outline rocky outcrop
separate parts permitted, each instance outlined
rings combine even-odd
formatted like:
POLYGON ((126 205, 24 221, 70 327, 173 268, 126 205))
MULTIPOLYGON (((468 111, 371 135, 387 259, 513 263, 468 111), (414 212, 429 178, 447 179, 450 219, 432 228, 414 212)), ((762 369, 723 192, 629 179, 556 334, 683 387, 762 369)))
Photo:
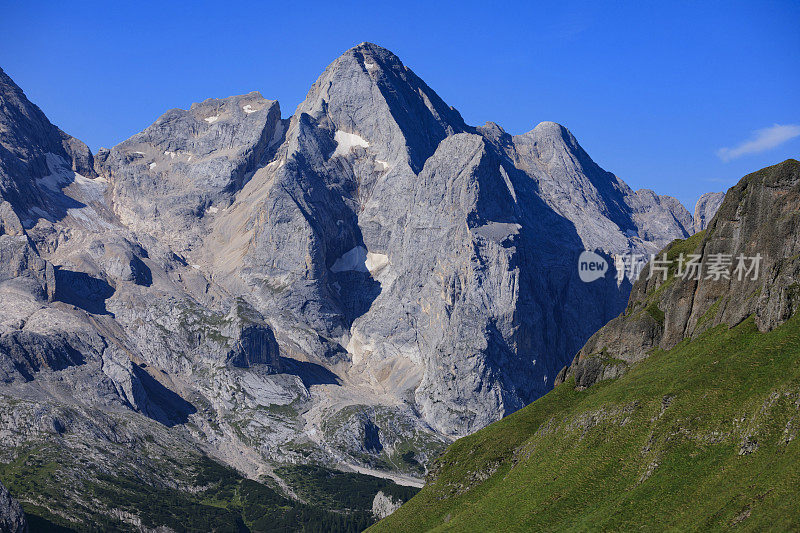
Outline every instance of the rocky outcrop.
POLYGON ((52 264, 43 260, 37 252, 28 235, 10 204, 0 198, 0 289, 23 291, 38 300, 52 299, 55 292, 55 272, 52 264))
POLYGON ((695 207, 693 228, 695 233, 704 230, 709 224, 724 200, 725 192, 705 193, 698 200, 695 207))
POLYGON ((25 517, 19 502, 12 498, 7 489, 0 483, 0 531, 11 533, 27 533, 28 527, 25 517))
POLYGON ((625 312, 594 334, 576 356, 570 367, 562 370, 557 381, 561 382, 573 374, 577 386, 584 387, 604 378, 617 376, 629 365, 646 357, 655 349, 668 350, 686 338, 692 338, 717 325, 735 326, 752 315, 759 331, 769 331, 790 318, 800 306, 800 162, 790 159, 746 176, 725 194, 724 201, 706 230, 685 241, 674 243, 663 252, 672 263, 666 281, 660 269, 657 275, 649 276, 652 265, 647 265, 634 286, 625 312), (703 267, 698 276, 684 264, 678 271, 681 254, 686 262, 692 253, 703 267), (718 275, 712 269, 714 264, 723 265, 718 275))
POLYGON ((255 365, 269 365, 276 370, 280 370, 279 348, 273 332, 267 327, 263 325, 251 324, 241 329, 240 339, 228 355, 228 363, 241 368, 249 368, 255 365))
POLYGON ((403 503, 402 501, 393 499, 391 495, 386 495, 380 490, 376 495, 373 501, 372 512, 373 516, 380 520, 387 517, 399 508, 403 503))

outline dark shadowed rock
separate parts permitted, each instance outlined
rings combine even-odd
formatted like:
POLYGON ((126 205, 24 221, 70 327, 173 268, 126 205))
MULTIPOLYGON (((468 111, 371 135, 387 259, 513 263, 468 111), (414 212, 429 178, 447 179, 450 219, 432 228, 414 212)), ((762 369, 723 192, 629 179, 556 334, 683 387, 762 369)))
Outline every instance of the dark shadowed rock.
POLYGON ((262 325, 251 324, 242 329, 240 339, 228 356, 228 363, 241 368, 249 368, 254 365, 269 365, 276 370, 280 369, 279 348, 273 332, 269 328, 262 325))
POLYGON ((0 483, 0 530, 4 533, 27 533, 28 529, 28 525, 19 502, 12 498, 7 489, 0 483))

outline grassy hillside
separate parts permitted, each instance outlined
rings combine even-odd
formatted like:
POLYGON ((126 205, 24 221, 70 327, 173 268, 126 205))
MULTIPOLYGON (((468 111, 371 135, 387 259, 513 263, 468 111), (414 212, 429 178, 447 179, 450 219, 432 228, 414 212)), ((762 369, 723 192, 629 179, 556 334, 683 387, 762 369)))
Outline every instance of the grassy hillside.
POLYGON ((760 334, 751 318, 731 329, 722 324, 665 352, 656 352, 618 379, 605 381, 584 390, 575 390, 572 378, 526 408, 477 433, 457 441, 435 465, 432 480, 416 497, 369 531, 583 531, 587 530, 702 531, 735 528, 751 531, 800 529, 800 443, 796 437, 800 426, 800 316, 796 316, 775 330, 760 334))

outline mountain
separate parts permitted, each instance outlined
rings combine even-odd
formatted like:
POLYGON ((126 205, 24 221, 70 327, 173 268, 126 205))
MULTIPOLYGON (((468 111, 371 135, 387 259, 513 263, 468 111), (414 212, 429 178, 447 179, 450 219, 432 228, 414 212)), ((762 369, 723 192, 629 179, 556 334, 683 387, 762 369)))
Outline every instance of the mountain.
MULTIPOLYGON (((446 435, 463 435, 521 407, 548 390, 565 354, 573 353, 586 337, 619 311, 628 291, 611 282, 591 287, 577 281, 574 265, 578 250, 599 248, 609 253, 653 252, 673 238, 688 236, 693 220, 677 201, 646 191, 635 192, 593 163, 566 128, 545 122, 526 135, 511 137, 494 124, 472 129, 392 53, 367 42, 345 53, 327 68, 290 120, 278 121, 277 104, 253 95, 203 103, 186 112, 171 111, 143 133, 98 156, 100 173, 109 177, 113 211, 139 241, 166 243, 201 274, 231 294, 244 296, 268 320, 281 345, 359 386, 357 399, 335 387, 332 402, 410 405, 407 416, 446 435), (201 139, 226 139, 213 153, 190 146, 199 131, 201 139), (574 313, 561 300, 603 303, 574 313), (227 167, 208 171, 222 159, 227 167), (253 161, 269 161, 256 168, 253 161)), ((325 432, 315 420, 314 433, 325 432)))
POLYGON ((665 278, 651 261, 634 284, 626 311, 595 333, 561 375, 553 391, 507 418, 454 443, 432 466, 426 486, 417 496, 374 527, 373 531, 586 529, 593 530, 718 530, 736 527, 748 530, 794 530, 800 526, 800 515, 793 504, 800 479, 798 439, 800 328, 798 289, 800 276, 800 161, 790 160, 749 175, 728 191, 720 208, 704 232, 670 244, 664 251, 673 262, 665 278), (758 275, 752 271, 740 280, 733 263, 729 280, 710 269, 719 253, 762 258, 758 275), (706 267, 699 280, 678 270, 677 257, 694 253, 706 267))
POLYGON ((596 330, 623 310, 632 284, 613 270, 591 284, 581 281, 576 263, 582 250, 594 250, 606 259, 631 253, 652 254, 674 239, 690 236, 694 220, 677 200, 646 190, 635 191, 593 162, 566 127, 545 121, 524 135, 511 136, 494 123, 471 127, 390 51, 365 42, 341 55, 326 69, 290 118, 282 118, 279 105, 255 92, 168 111, 138 135, 95 154, 51 124, 4 72, 0 78, 0 379, 0 428, 10 444, 0 451, 0 476, 39 518, 78 528, 101 515, 122 529, 143 522, 150 527, 205 516, 252 525, 258 521, 237 503, 248 497, 272 502, 264 515, 279 521, 295 513, 311 524, 367 525, 379 491, 394 505, 411 494, 387 479, 418 486, 430 463, 449 443, 525 406, 551 389, 557 373, 596 330), (145 504, 148 485, 180 503, 170 518, 145 504), (357 497, 322 488, 328 478, 342 475, 364 488, 357 497))
POLYGON ((706 193, 701 196, 696 203, 694 215, 694 232, 696 233, 705 229, 710 222, 723 201, 725 193, 721 192, 715 193, 706 193))

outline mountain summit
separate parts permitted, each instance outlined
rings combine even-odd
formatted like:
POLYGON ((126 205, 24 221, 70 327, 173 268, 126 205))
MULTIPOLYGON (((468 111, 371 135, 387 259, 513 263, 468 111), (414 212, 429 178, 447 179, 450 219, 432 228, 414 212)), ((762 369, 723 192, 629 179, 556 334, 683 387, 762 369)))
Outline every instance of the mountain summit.
POLYGON ((385 161, 405 160, 415 173, 419 172, 444 138, 469 129, 457 111, 443 102, 440 97, 407 67, 390 51, 370 43, 363 43, 346 52, 331 64, 312 86, 304 102, 299 105, 295 115, 299 117, 304 113, 321 126, 335 126, 342 131, 356 132, 370 143, 375 156, 385 161))

